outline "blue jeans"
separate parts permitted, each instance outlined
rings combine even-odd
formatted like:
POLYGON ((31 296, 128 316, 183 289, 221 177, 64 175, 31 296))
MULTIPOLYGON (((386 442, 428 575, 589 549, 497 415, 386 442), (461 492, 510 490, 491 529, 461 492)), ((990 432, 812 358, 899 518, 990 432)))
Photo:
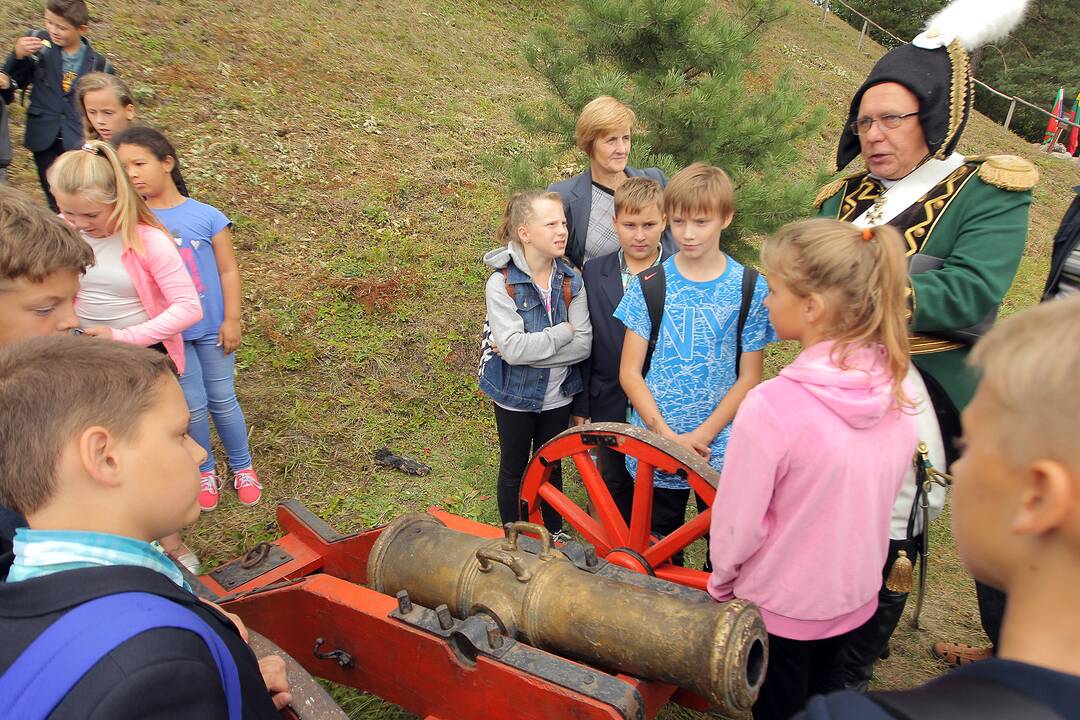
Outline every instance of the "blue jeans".
POLYGON ((214 424, 225 448, 230 469, 236 471, 250 467, 252 463, 244 415, 236 396, 234 382, 235 354, 224 354, 221 347, 215 346, 218 338, 214 337, 184 342, 186 368, 180 381, 190 411, 189 434, 207 451, 207 458, 200 468, 203 473, 215 469, 215 460, 211 450, 209 421, 208 414, 213 417, 214 424))

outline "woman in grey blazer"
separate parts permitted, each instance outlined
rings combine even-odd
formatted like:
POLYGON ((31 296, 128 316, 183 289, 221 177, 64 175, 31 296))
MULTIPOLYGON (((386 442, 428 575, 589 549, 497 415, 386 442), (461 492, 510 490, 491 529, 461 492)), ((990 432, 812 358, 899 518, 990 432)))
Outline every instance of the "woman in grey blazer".
MULTIPOLYGON (((576 141, 578 146, 590 159, 590 167, 574 177, 550 185, 548 189, 561 195, 568 228, 567 257, 580 269, 587 260, 619 250, 619 243, 613 224, 614 208, 614 192, 628 177, 645 176, 658 181, 664 188, 668 179, 659 168, 636 169, 627 165, 631 144, 631 129, 636 119, 634 111, 611 96, 599 96, 583 108, 576 125, 576 141)), ((662 243, 667 255, 674 251, 675 247, 669 231, 665 230, 662 243)))

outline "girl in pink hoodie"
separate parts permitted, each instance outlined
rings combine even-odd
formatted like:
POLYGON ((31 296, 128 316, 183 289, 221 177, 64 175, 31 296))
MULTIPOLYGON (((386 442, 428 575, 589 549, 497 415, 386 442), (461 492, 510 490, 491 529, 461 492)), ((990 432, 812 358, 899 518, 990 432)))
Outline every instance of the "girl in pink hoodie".
MULTIPOLYGON (((182 332, 202 318, 202 308, 194 284, 183 263, 174 241, 132 186, 115 150, 106 142, 90 141, 80 149, 64 153, 48 170, 48 179, 64 219, 76 228, 94 251, 95 263, 81 278, 75 308, 84 335, 155 348, 167 353, 181 374, 185 368, 182 332)), ((182 541, 178 533, 160 540, 167 552, 194 572, 199 570, 199 560, 182 541)))
POLYGON ((751 389, 735 417, 721 479, 712 508, 709 593, 718 601, 739 597, 759 605, 769 636, 769 666, 753 713, 755 718, 786 719, 802 708, 810 695, 839 689, 838 656, 847 635, 874 615, 888 543, 891 508, 918 442, 910 392, 903 387, 909 361, 905 315, 906 276, 899 233, 886 225, 864 230, 836 220, 816 219, 789 224, 764 243, 761 254, 771 292, 765 302, 779 338, 800 340, 804 351, 775 378, 751 389))

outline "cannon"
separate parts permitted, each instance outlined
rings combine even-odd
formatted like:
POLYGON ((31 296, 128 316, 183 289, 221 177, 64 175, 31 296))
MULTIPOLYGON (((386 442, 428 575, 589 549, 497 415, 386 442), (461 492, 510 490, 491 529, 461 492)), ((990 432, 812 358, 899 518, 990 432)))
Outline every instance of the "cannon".
POLYGON ((767 633, 755 606, 740 599, 718 605, 706 595, 627 572, 605 563, 611 571, 598 576, 599 561, 590 553, 581 567, 552 547, 550 535, 542 525, 525 522, 507 524, 505 539, 482 539, 452 529, 428 514, 409 514, 398 519, 385 529, 369 555, 367 574, 373 589, 389 594, 405 593, 413 601, 429 607, 444 606, 454 618, 481 618, 485 634, 495 639, 505 635, 557 654, 648 679, 659 680, 693 690, 724 712, 735 715, 749 709, 763 678, 767 633), (538 548, 527 549, 518 543, 525 532, 539 536, 538 548))
POLYGON ((340 535, 295 500, 278 506, 277 518, 284 535, 199 578, 202 591, 288 653, 313 675, 375 694, 429 720, 463 720, 498 717, 651 720, 668 700, 697 709, 715 708, 737 714, 752 705, 765 674, 766 636, 755 607, 745 603, 714 604, 704 593, 608 563, 589 546, 574 542, 556 549, 542 528, 526 524, 497 529, 435 509, 352 535, 340 535))

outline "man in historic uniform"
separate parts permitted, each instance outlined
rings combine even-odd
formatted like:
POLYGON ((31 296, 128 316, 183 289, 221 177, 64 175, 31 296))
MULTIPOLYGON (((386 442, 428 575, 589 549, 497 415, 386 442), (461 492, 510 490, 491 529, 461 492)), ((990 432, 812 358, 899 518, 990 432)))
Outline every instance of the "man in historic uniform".
MULTIPOLYGON (((903 234, 910 263, 910 335, 914 383, 923 383, 934 410, 923 414, 919 436, 932 444, 931 459, 938 465, 955 457, 951 441, 960 436, 959 413, 974 395, 977 378, 965 363, 972 343, 993 321, 1018 268, 1025 245, 1032 188, 1039 176, 1031 162, 1014 156, 965 157, 954 151, 970 114, 973 90, 968 54, 956 33, 935 29, 934 18, 927 33, 883 56, 854 96, 837 153, 838 172, 860 155, 867 166, 824 187, 815 201, 819 214, 863 226, 891 224, 903 234)), ((881 588, 878 613, 861 629, 849 655, 847 684, 865 688, 877 657, 885 652, 908 596, 901 588, 881 588)), ((901 549, 911 561, 920 554, 924 515, 916 512, 914 472, 896 504, 886 575, 901 549)), ((984 629, 995 642, 1004 606, 1004 595, 990 587, 977 584, 984 629)), ((934 653, 954 661, 977 659, 991 652, 954 643, 937 643, 934 653)), ((930 503, 941 509, 944 489, 931 494, 930 503)))

